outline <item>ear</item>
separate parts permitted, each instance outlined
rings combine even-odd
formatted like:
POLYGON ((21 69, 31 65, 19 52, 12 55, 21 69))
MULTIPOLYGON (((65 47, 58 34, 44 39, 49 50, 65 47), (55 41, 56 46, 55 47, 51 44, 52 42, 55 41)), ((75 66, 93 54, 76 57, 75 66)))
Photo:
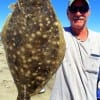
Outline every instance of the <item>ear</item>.
POLYGON ((91 12, 89 9, 88 14, 89 17, 91 13, 91 12))
POLYGON ((69 20, 69 12, 67 8, 66 13, 66 14, 69 20))

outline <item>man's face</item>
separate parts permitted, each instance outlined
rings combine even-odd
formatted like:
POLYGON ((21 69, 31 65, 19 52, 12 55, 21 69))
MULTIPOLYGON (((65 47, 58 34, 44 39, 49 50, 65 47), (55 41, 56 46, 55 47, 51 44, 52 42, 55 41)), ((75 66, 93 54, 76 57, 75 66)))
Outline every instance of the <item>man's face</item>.
POLYGON ((75 29, 80 29, 84 28, 87 21, 87 19, 89 15, 89 10, 88 6, 84 3, 84 0, 77 0, 70 6, 72 7, 69 7, 67 14, 71 24, 71 28, 72 27, 75 29))

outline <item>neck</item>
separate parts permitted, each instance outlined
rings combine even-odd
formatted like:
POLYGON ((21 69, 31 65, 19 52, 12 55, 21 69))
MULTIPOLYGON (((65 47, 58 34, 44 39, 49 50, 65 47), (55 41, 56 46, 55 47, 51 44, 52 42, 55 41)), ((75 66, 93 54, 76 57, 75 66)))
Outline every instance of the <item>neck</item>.
POLYGON ((78 39, 82 41, 85 41, 87 39, 88 35, 88 31, 86 27, 82 29, 77 29, 71 28, 73 35, 78 39))

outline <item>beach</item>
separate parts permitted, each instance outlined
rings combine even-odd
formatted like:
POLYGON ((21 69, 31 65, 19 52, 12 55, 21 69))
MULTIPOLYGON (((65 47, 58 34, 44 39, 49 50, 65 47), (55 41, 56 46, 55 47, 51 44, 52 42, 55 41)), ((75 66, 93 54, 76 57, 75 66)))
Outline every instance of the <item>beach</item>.
MULTIPOLYGON (((17 94, 17 90, 15 85, 11 74, 7 63, 4 49, 1 40, 0 42, 0 100, 16 100, 17 94)), ((44 92, 45 93, 34 95, 35 96, 31 96, 31 100, 49 100, 52 87, 54 82, 55 76, 55 74, 46 85, 44 88, 47 90, 44 92)))

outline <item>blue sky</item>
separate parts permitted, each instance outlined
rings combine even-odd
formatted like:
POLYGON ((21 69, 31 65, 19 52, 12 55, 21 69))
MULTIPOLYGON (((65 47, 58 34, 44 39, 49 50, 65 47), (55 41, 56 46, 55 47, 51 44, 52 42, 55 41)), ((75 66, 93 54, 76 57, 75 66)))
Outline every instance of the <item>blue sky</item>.
MULTIPOLYGON (((90 2, 91 10, 91 14, 90 16, 87 24, 89 28, 98 32, 100 32, 100 0, 89 0, 90 2)), ((51 2, 55 11, 56 14, 62 25, 63 26, 69 26, 69 22, 66 15, 66 9, 68 1, 69 0, 51 0, 51 2)), ((0 13, 1 11, 0 18, 0 33, 2 30, 2 28, 5 22, 8 15, 12 10, 7 7, 12 3, 16 2, 18 0, 0 0, 0 11, 1 9, 0 13)))

